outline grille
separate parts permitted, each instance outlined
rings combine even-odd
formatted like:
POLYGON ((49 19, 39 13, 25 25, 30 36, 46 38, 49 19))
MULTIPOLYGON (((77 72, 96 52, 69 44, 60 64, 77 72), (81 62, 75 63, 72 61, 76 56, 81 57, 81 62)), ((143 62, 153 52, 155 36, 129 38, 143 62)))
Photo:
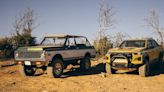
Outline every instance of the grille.
POLYGON ((114 56, 124 56, 128 58, 128 59, 132 59, 132 53, 113 53, 111 54, 111 58, 114 56))
POLYGON ((112 66, 114 67, 121 68, 129 67, 127 66, 129 65, 125 64, 115 63, 114 62, 112 66))
POLYGON ((43 52, 18 52, 18 58, 40 58, 42 53, 43 52))

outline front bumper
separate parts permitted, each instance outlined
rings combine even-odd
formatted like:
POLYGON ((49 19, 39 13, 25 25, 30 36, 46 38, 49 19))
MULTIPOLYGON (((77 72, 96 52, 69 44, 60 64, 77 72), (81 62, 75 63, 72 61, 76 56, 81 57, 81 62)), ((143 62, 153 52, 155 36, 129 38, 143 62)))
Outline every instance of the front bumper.
POLYGON ((43 61, 15 61, 15 64, 25 65, 30 66, 43 66, 47 65, 47 62, 43 61))
POLYGON ((120 55, 116 55, 110 56, 111 55, 106 55, 107 59, 106 57, 106 63, 109 63, 110 64, 112 68, 117 69, 134 68, 137 68, 141 65, 143 64, 142 56, 140 55, 141 56, 137 55, 130 54, 132 55, 127 54, 129 55, 123 54, 118 54, 120 55))
POLYGON ((116 63, 114 62, 109 64, 113 67, 112 68, 118 69, 131 68, 138 68, 139 65, 136 65, 129 62, 127 63, 116 63))

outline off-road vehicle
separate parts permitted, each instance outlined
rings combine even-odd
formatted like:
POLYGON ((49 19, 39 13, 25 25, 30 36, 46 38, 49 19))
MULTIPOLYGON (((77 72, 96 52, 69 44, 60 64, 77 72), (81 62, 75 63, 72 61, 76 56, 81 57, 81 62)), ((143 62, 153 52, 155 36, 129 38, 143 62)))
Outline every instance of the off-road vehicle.
POLYGON ((23 75, 30 76, 34 75, 37 69, 42 69, 43 71, 47 71, 49 74, 50 75, 57 78, 61 76, 63 72, 63 69, 65 69, 67 65, 72 64, 72 65, 76 65, 79 64, 81 69, 82 70, 86 70, 90 68, 91 66, 90 58, 96 57, 95 56, 96 52, 94 48, 87 39, 87 38, 83 36, 69 35, 50 35, 45 37, 41 43, 40 46, 22 47, 18 48, 15 52, 15 60, 17 64, 19 64, 21 74, 23 75))
POLYGON ((120 46, 116 48, 110 49, 106 55, 106 72, 111 74, 116 73, 117 70, 124 70, 128 72, 131 71, 138 70, 139 74, 140 75, 145 77, 150 75, 152 70, 151 71, 152 67, 162 68, 163 66, 163 62, 162 60, 163 56, 163 52, 162 48, 158 45, 156 41, 151 38, 145 38, 141 39, 136 39, 126 40, 122 42, 120 46))

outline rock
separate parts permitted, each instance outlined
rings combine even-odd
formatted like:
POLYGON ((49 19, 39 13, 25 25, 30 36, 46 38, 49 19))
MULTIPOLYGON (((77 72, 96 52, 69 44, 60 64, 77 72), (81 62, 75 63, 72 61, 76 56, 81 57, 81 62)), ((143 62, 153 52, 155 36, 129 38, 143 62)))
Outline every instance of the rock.
POLYGON ((101 72, 101 77, 105 78, 106 76, 107 75, 103 72, 101 72))

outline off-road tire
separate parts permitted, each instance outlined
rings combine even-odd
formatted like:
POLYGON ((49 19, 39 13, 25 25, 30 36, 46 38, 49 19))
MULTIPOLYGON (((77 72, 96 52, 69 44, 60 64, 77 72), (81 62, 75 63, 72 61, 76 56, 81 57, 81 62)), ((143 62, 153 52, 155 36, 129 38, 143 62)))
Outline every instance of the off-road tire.
POLYGON ((142 77, 146 77, 150 76, 150 74, 151 72, 149 63, 146 61, 147 62, 143 65, 139 67, 139 75, 142 77))
POLYGON ((89 57, 85 57, 81 60, 80 64, 80 68, 83 72, 84 71, 88 70, 91 66, 90 58, 89 57))
POLYGON ((106 68, 106 73, 109 74, 115 74, 116 72, 116 70, 112 69, 110 64, 108 63, 106 63, 105 70, 106 68))
POLYGON ((47 72, 50 77, 59 78, 60 78, 63 73, 64 66, 63 63, 62 59, 56 58, 52 63, 51 67, 47 67, 47 72))
POLYGON ((160 55, 159 57, 158 66, 161 73, 163 73, 164 71, 164 66, 163 55, 160 55))
POLYGON ((35 74, 35 70, 32 68, 34 67, 22 65, 18 65, 20 74, 22 74, 20 75, 24 77, 27 76, 33 76, 35 74))

